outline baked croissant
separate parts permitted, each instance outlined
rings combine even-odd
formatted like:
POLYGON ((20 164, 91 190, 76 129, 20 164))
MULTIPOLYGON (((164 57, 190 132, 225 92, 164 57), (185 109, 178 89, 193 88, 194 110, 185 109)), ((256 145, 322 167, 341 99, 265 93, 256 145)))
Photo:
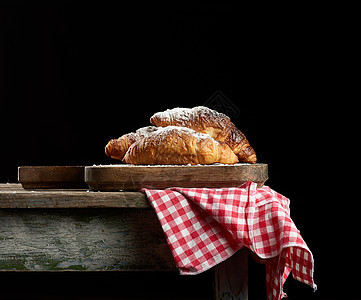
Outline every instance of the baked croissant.
POLYGON ((135 133, 133 132, 129 133, 122 136, 117 139, 113 139, 109 141, 105 148, 105 154, 109 157, 116 159, 122 160, 125 154, 131 145, 142 138, 149 134, 149 133, 154 131, 157 130, 157 127, 152 126, 149 126, 138 129, 135 133))
POLYGON ((232 150, 236 154, 240 161, 250 163, 256 163, 257 159, 255 151, 250 145, 244 134, 232 123, 229 117, 224 114, 203 106, 191 108, 176 108, 162 112, 159 112, 153 115, 150 119, 151 124, 163 127, 172 125, 173 126, 181 126, 190 128, 198 132, 208 134, 217 141, 225 142, 232 150))
POLYGON ((229 147, 227 144, 215 140, 206 134, 199 133, 189 128, 174 126, 161 127, 157 130, 150 133, 148 135, 131 145, 124 157, 123 162, 131 164, 189 164, 193 165, 198 164, 211 164, 216 163, 233 164, 238 162, 238 158, 229 147))

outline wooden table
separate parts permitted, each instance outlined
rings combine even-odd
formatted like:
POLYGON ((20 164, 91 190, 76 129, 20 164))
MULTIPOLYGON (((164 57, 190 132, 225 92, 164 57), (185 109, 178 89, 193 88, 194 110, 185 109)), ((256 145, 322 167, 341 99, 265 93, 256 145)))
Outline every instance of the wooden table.
MULTIPOLYGON (((89 271, 148 271, 177 272, 175 265, 161 228, 156 216, 143 193, 137 192, 92 192, 85 189, 69 190, 24 190, 20 184, 0 184, 0 271, 64 272, 89 271)), ((247 278, 247 250, 241 250, 231 258, 209 271, 214 273, 214 299, 248 299, 247 278)))

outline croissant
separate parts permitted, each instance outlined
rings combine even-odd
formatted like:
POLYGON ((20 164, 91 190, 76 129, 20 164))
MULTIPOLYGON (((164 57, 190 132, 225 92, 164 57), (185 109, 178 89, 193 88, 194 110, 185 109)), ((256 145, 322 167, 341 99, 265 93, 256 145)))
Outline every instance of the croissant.
POLYGON ((175 126, 182 126, 190 128, 198 132, 208 134, 217 141, 225 142, 232 150, 242 162, 256 163, 257 159, 255 151, 250 145, 244 134, 232 123, 229 117, 224 114, 203 106, 191 108, 176 108, 162 112, 159 112, 153 115, 150 119, 151 124, 163 127, 172 125, 175 126))
POLYGON ((125 154, 131 145, 142 138, 149 134, 149 133, 154 131, 157 130, 157 127, 152 126, 149 126, 138 129, 135 133, 133 132, 129 133, 122 136, 117 139, 113 139, 109 141, 105 148, 105 154, 109 157, 116 159, 122 160, 125 154))
POLYGON ((157 130, 150 133, 148 135, 131 145, 124 157, 123 162, 131 164, 189 164, 193 165, 198 164, 211 164, 216 163, 233 164, 238 162, 238 158, 229 147, 227 144, 215 140, 206 134, 199 133, 189 128, 174 126, 161 127, 157 130))

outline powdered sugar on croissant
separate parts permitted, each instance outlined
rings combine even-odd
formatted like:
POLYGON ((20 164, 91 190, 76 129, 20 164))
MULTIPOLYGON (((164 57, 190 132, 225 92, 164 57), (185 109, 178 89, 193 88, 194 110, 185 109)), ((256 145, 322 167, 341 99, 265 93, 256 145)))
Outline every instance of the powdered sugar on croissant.
POLYGON ((206 133, 216 140, 224 142, 227 144, 242 162, 256 163, 257 159, 254 149, 250 145, 244 134, 233 124, 228 116, 203 106, 200 106, 192 108, 179 108, 169 109, 163 112, 159 112, 155 114, 150 118, 150 122, 154 125, 163 127, 172 125, 173 126, 182 126, 190 128, 201 133, 206 133))
POLYGON ((131 145, 124 157, 123 161, 126 163, 135 164, 209 164, 217 163, 233 164, 238 162, 238 158, 229 147, 225 143, 217 141, 207 134, 200 133, 188 128, 176 126, 168 126, 152 132, 143 138, 131 145))
POLYGON ((140 139, 144 137, 150 133, 158 129, 156 128, 158 127, 150 126, 146 126, 148 127, 143 127, 139 129, 134 133, 134 132, 129 133, 122 136, 117 139, 113 139, 109 141, 105 148, 105 154, 109 157, 120 160, 122 160, 125 154, 131 145, 140 139))

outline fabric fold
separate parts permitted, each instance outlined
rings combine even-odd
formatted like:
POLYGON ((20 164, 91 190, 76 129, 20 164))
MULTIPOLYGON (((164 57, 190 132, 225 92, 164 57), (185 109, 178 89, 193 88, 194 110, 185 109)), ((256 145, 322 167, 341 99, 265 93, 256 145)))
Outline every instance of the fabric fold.
POLYGON ((313 277, 313 256, 290 217, 289 199, 272 190, 267 186, 257 189, 256 183, 250 181, 237 188, 181 188, 177 187, 160 190, 142 189, 146 194, 160 222, 176 264, 182 274, 198 274, 205 271, 228 258, 245 246, 266 263, 266 275, 267 295, 268 299, 280 299, 285 295, 282 290, 284 282, 292 270, 294 278, 315 288, 313 277))

